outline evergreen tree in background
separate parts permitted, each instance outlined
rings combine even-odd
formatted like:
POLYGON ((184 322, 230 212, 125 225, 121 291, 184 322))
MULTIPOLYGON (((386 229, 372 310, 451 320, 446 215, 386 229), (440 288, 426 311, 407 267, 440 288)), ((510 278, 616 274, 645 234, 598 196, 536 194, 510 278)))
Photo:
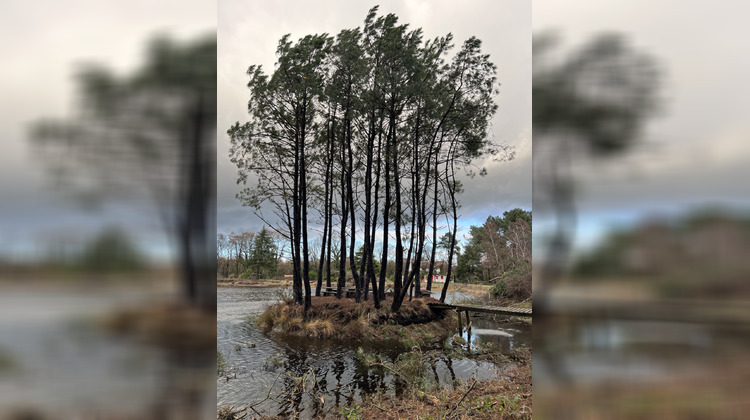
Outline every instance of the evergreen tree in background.
POLYGON ((273 239, 266 228, 264 226, 261 231, 255 236, 253 248, 249 260, 249 266, 253 273, 251 274, 257 274, 262 278, 272 277, 276 270, 277 264, 277 248, 273 239))

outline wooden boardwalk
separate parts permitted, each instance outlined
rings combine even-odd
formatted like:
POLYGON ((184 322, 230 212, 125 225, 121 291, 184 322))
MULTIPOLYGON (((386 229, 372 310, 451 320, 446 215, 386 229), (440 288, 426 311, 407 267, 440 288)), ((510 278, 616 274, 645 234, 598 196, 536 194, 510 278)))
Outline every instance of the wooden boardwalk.
POLYGON ((467 330, 470 332, 471 328, 471 319, 468 312, 478 312, 495 314, 532 317, 532 308, 502 307, 489 306, 465 304, 455 305, 439 303, 428 303, 429 307, 434 311, 455 310, 457 311, 459 332, 462 333, 464 328, 461 312, 465 312, 466 321, 465 321, 467 330))
MULTIPOLYGON (((337 292, 337 288, 333 287, 322 287, 322 296, 336 296, 337 292)), ((342 291, 342 295, 347 298, 351 298, 355 297, 356 293, 356 288, 347 288, 342 291)))
POLYGON ((567 318, 577 318, 603 320, 654 321, 692 323, 697 324, 708 324, 724 327, 750 327, 750 302, 742 301, 714 300, 669 300, 665 299, 657 300, 634 300, 624 301, 597 299, 581 299, 557 298, 552 301, 546 314, 560 319, 567 318))
POLYGON ((432 310, 455 310, 458 312, 479 312, 497 314, 521 316, 532 316, 532 308, 502 307, 488 306, 465 304, 456 305, 437 303, 430 303, 429 305, 432 310))

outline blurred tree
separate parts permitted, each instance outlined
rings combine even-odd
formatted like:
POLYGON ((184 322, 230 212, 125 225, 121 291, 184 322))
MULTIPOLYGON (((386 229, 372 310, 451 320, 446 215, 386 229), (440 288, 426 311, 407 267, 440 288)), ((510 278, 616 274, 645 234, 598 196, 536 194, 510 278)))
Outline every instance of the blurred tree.
POLYGON ((115 202, 133 194, 137 197, 148 194, 156 204, 164 226, 176 245, 185 300, 214 312, 216 307, 214 222, 212 218, 215 196, 216 60, 216 35, 212 34, 182 45, 162 36, 151 41, 144 64, 129 75, 120 76, 100 65, 86 65, 77 77, 79 103, 76 116, 66 120, 47 120, 34 124, 30 139, 57 179, 61 180, 71 193, 87 202, 115 202))
MULTIPOLYGON (((573 235, 576 229, 574 161, 584 152, 598 158, 618 155, 634 145, 646 120, 655 109, 658 75, 655 61, 649 56, 631 47, 622 35, 606 34, 595 37, 574 52, 562 57, 556 53, 559 44, 556 35, 549 33, 533 38, 533 84, 532 88, 534 144, 533 158, 534 176, 534 207, 550 211, 555 220, 543 266, 533 282, 535 326, 541 337, 555 328, 555 318, 549 316, 549 287, 560 281, 567 267, 573 235)), ((565 383, 570 379, 557 352, 553 350, 554 344, 542 342, 537 347, 540 357, 548 366, 553 377, 565 383)))
POLYGON ((81 257, 81 264, 83 268, 97 272, 124 272, 137 270, 144 267, 144 262, 143 257, 127 235, 122 230, 115 228, 107 228, 98 234, 86 247, 81 257))
MULTIPOLYGON (((533 37, 533 126, 535 137, 534 160, 535 200, 544 197, 556 220, 541 276, 543 281, 535 287, 535 292, 543 292, 545 283, 552 283, 560 278, 567 264, 573 234, 576 224, 574 197, 575 192, 572 165, 578 154, 585 151, 596 157, 616 156, 634 145, 646 120, 654 112, 659 78, 655 61, 649 56, 631 47, 623 36, 615 34, 602 34, 592 39, 580 48, 562 59, 555 53, 559 38, 550 33, 533 37)), ((543 304, 544 295, 540 293, 537 303, 543 304)))

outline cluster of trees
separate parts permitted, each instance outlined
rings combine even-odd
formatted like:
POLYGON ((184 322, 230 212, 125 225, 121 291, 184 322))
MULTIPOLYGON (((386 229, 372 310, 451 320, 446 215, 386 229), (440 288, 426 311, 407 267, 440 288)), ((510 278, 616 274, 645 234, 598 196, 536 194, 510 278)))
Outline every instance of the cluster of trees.
POLYGON ((572 267, 573 278, 577 280, 586 279, 645 279, 651 286, 658 287, 660 282, 670 288, 667 292, 676 292, 678 288, 705 293, 724 293, 750 289, 745 286, 738 288, 739 283, 744 283, 750 271, 750 264, 747 259, 747 252, 750 247, 750 217, 742 214, 733 214, 720 209, 700 209, 666 220, 648 219, 628 228, 620 228, 605 235, 600 242, 577 258, 572 267))
MULTIPOLYGON (((385 270, 375 273, 376 260, 386 267, 391 250, 395 260, 393 311, 398 310, 424 261, 430 260, 428 278, 432 278, 436 247, 427 255, 428 230, 435 244, 442 223, 447 224, 449 232, 456 232, 461 184, 456 178, 461 171, 473 172, 472 160, 492 153, 500 159, 512 159, 512 151, 487 139, 488 123, 497 110, 493 97, 497 94, 496 67, 481 50, 481 40, 471 37, 450 60, 448 55, 453 46, 451 34, 431 40, 424 40, 421 29, 410 30, 393 15, 377 16, 377 7, 370 10, 362 29, 344 29, 335 37, 311 34, 292 43, 287 35, 279 41, 275 70, 268 76, 259 65, 248 69, 251 98, 248 105, 250 122, 234 124, 228 131, 232 145, 229 156, 239 169, 239 182, 258 181, 237 196, 290 243, 294 273, 293 294, 296 302, 309 308, 311 295, 311 227, 319 225, 322 231, 317 266, 316 296, 320 294, 324 272, 327 287, 335 277, 339 298, 346 283, 347 261, 356 291, 356 300, 367 299, 371 289, 376 308, 385 297, 385 270), (333 252, 337 254, 338 274, 331 268, 333 252), (359 244, 362 249, 362 257, 346 258, 355 254, 359 244), (381 236, 380 253, 376 254, 376 237, 381 236)), ((455 241, 449 243, 448 262, 455 256, 455 241)), ((451 277, 451 263, 446 278, 451 277)))
MULTIPOLYGON (((455 280, 467 283, 503 284, 497 287, 499 295, 523 298, 529 297, 531 292, 532 212, 517 208, 504 212, 502 216, 489 216, 481 226, 469 226, 469 233, 461 244, 454 244, 457 261, 450 270, 456 273, 455 280)), ((259 232, 243 232, 217 235, 217 273, 220 278, 251 278, 256 275, 262 278, 280 278, 294 273, 294 265, 286 251, 289 247, 284 238, 264 228, 259 232)), ((439 239, 436 246, 435 260, 423 260, 417 278, 427 280, 431 287, 431 279, 426 278, 431 264, 434 273, 446 273, 448 268, 446 259, 450 250, 452 233, 448 232, 439 239)), ((313 280, 318 280, 317 268, 320 264, 321 242, 319 237, 310 243, 311 255, 309 277, 313 280)), ((334 247, 331 256, 332 273, 323 270, 321 278, 325 279, 337 274, 336 267, 341 263, 339 249, 334 247)), ((396 261, 389 257, 382 272, 389 282, 395 282, 396 261)), ((360 245, 353 257, 354 267, 361 267, 364 259, 364 245, 360 245)), ((347 278, 353 278, 351 255, 344 262, 347 278)), ((381 260, 373 260, 373 270, 377 279, 381 273, 381 260)), ((433 244, 429 241, 425 246, 426 253, 432 254, 433 244)), ((403 262, 403 271, 413 264, 413 260, 403 262)))
POLYGON ((277 245, 272 234, 264 227, 259 233, 245 232, 225 234, 221 233, 217 234, 217 276, 225 278, 249 278, 253 276, 264 278, 277 276, 278 266, 283 248, 277 245))
POLYGON ((489 216, 482 226, 470 226, 470 233, 463 250, 458 259, 457 270, 457 276, 466 282, 481 282, 495 284, 494 293, 499 296, 506 296, 520 298, 527 298, 531 296, 532 212, 518 208, 503 212, 503 216, 489 216))
POLYGON ((83 241, 69 237, 57 238, 50 241, 48 250, 41 260, 37 260, 35 265, 60 271, 74 273, 87 272, 92 274, 129 273, 147 269, 150 264, 148 259, 127 232, 117 227, 106 227, 83 241))

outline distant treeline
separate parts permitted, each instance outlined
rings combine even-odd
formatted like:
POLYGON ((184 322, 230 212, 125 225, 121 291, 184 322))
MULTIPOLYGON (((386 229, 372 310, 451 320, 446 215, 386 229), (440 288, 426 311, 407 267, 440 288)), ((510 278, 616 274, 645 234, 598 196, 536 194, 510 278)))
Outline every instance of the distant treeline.
POLYGON ((60 273, 79 273, 99 274, 135 272, 153 266, 148 258, 138 247, 126 232, 116 227, 106 227, 82 242, 78 240, 55 240, 47 244, 47 249, 34 258, 28 259, 0 258, 0 268, 12 269, 50 269, 60 273))
POLYGON ((698 210, 670 220, 652 218, 630 228, 610 232, 598 245, 578 258, 573 265, 573 277, 579 280, 608 278, 615 279, 639 280, 662 294, 672 296, 736 296, 750 294, 750 285, 746 280, 750 274, 750 217, 734 215, 721 209, 698 210))
MULTIPOLYGON (((471 226, 463 246, 456 244, 457 264, 452 267, 458 282, 494 284, 495 295, 520 298, 531 297, 531 234, 532 212, 517 208, 506 212, 501 216, 489 216, 482 226, 471 226)), ((284 238, 263 228, 260 232, 219 233, 217 237, 217 277, 222 278, 273 278, 280 279, 294 274, 293 261, 287 257, 288 243, 284 238)), ((445 233, 437 243, 435 263, 431 270, 429 260, 421 261, 418 276, 423 287, 433 288, 427 277, 429 273, 448 273, 447 257, 449 252, 451 235, 445 233)), ((320 274, 327 285, 332 278, 337 278, 342 255, 333 247, 331 271, 324 269, 320 274)), ((396 261, 389 258, 382 273, 391 284, 396 273, 396 261)), ((361 266, 365 247, 360 245, 354 255, 354 267, 361 266)), ((318 279, 317 267, 320 260, 314 257, 308 275, 313 281, 318 279)), ((311 241, 314 256, 320 254, 321 238, 311 241)), ((380 261, 375 260, 373 270, 376 276, 380 276, 382 267, 380 261)), ((347 282, 353 282, 352 271, 346 270, 347 282)), ((430 253, 433 245, 427 242, 425 249, 430 253)), ((404 261, 402 269, 415 262, 404 261)), ((352 266, 347 258, 344 265, 352 266)))
POLYGON ((465 282, 477 282, 495 284, 492 293, 498 297, 529 298, 532 290, 531 279, 532 235, 532 212, 518 208, 504 212, 502 216, 489 216, 482 226, 470 226, 470 234, 466 244, 458 255, 457 278, 465 282))
POLYGON ((264 227, 259 233, 245 232, 225 234, 221 233, 217 234, 217 277, 222 278, 251 278, 255 276, 261 278, 272 278, 283 276, 279 271, 278 265, 282 260, 282 254, 285 248, 279 244, 277 235, 273 235, 264 227))

